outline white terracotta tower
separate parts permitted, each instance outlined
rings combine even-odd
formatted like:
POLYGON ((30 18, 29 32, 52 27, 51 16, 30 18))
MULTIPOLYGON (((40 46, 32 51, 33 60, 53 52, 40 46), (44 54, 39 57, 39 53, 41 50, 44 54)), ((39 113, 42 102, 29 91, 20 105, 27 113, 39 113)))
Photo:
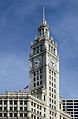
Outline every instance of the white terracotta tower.
POLYGON ((50 119, 51 115, 54 119, 55 118, 59 119, 59 113, 58 115, 59 107, 59 60, 57 50, 57 46, 55 42, 54 43, 54 39, 50 36, 50 31, 49 27, 45 18, 45 11, 43 7, 43 16, 42 21, 38 28, 38 34, 36 38, 32 44, 31 47, 31 52, 29 56, 29 64, 30 68, 29 66, 30 72, 29 70, 30 80, 30 89, 34 96, 35 96, 46 103, 47 107, 47 118, 50 119))

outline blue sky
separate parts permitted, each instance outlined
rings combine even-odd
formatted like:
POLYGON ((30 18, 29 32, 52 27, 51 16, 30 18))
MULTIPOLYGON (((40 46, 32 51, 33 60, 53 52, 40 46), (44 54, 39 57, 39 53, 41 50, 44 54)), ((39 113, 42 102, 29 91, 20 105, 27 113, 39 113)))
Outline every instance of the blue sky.
POLYGON ((51 34, 58 45, 58 48, 60 60, 60 93, 62 97, 69 98, 77 98, 78 96, 78 0, 0 0, 0 92, 4 92, 6 89, 9 90, 16 90, 23 89, 28 83, 29 76, 28 71, 28 58, 30 51, 30 45, 31 43, 34 39, 37 34, 37 29, 41 21, 42 17, 42 7, 45 6, 46 10, 46 18, 48 23, 50 27, 51 34))

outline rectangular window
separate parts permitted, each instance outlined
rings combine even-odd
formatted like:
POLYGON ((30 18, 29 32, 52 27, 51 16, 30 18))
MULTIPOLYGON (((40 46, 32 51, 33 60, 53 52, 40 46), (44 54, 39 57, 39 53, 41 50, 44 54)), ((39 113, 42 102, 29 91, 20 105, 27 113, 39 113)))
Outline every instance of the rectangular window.
POLYGON ((7 103, 7 102, 8 101, 4 100, 4 105, 8 104, 7 103))
POLYGON ((53 76, 53 72, 52 70, 52 74, 53 76))
POLYGON ((10 111, 14 110, 12 109, 14 108, 10 107, 10 111))
POLYGON ((9 114, 11 118, 13 115, 11 112, 10 114, 9 114))
POLYGON ((54 54, 56 54, 56 49, 54 47, 54 54))
POLYGON ((51 54, 53 51, 53 47, 51 47, 51 54))
POLYGON ((40 114, 41 116, 41 111, 40 114))
POLYGON ((0 100, 0 106, 2 104, 2 100, 0 100))
POLYGON ((39 86, 39 82, 37 82, 37 86, 39 86))
POLYGON ((14 117, 17 117, 17 113, 14 113, 14 117))
POLYGON ((35 71, 34 73, 34 77, 36 75, 35 71))
MULTIPOLYGON (((73 100, 67 100, 67 102, 73 102, 73 100)), ((78 100, 74 100, 74 102, 78 102, 78 100)))
POLYGON ((34 87, 36 87, 36 83, 34 83, 34 87))
POLYGON ((50 50, 50 44, 49 46, 49 52, 50 50))
POLYGON ((40 79, 42 79, 42 75, 40 75, 40 79))
POLYGON ((37 105, 38 110, 39 109, 39 105, 37 105))
POLYGON ((31 102, 32 107, 33 106, 33 102, 31 102))
POLYGON ((78 108, 78 106, 74 106, 74 108, 78 108))
POLYGON ((33 118, 33 114, 31 114, 31 118, 33 118))
POLYGON ((36 81, 36 78, 34 76, 34 81, 36 81))
POLYGON ((35 56, 35 53, 36 49, 34 47, 33 49, 33 53, 35 56))
POLYGON ((50 103, 51 102, 51 98, 49 98, 50 103))
POLYGON ((39 75, 39 70, 37 70, 37 75, 39 75))
POLYGON ((34 116, 34 119, 36 119, 36 116, 34 116))
POLYGON ((45 94, 44 96, 44 102, 45 100, 45 94))
POLYGON ((39 111, 37 111, 37 114, 39 114, 39 111))
POLYGON ((10 100, 10 105, 12 105, 12 100, 10 100))
POLYGON ((56 90, 54 90, 54 93, 56 93, 56 90))
POLYGON ((41 79, 40 84, 42 84, 42 80, 41 79))
POLYGON ((15 99, 14 101, 14 105, 17 105, 17 101, 15 99))
POLYGON ((0 117, 2 117, 2 113, 0 113, 0 117))
POLYGON ((52 91, 53 93, 53 89, 52 87, 52 91))
POLYGON ((46 108, 44 108, 44 113, 46 110, 46 108))
POLYGON ((34 103, 34 107, 36 107, 36 103, 34 103))
POLYGON ((51 96, 51 93, 49 93, 49 96, 51 96))
POLYGON ((14 111, 18 110, 17 109, 17 107, 14 107, 14 111))
POLYGON ((49 75, 49 79, 51 79, 51 75, 49 75))
POLYGON ((37 53, 39 53, 39 46, 37 46, 37 53))
POLYGON ((51 104, 48 105, 51 107, 51 104))
POLYGON ((51 112, 50 110, 50 114, 51 116, 51 112))
POLYGON ((60 118, 61 119, 61 115, 60 118))
POLYGON ((20 105, 23 105, 23 101, 21 99, 20 101, 20 105))
POLYGON ((51 75, 51 70, 49 68, 49 72, 51 75))
POLYGON ((20 113, 20 117, 23 117, 23 113, 20 113))
POLYGON ((78 105, 78 103, 74 103, 74 105, 78 105))
POLYGON ((42 69, 40 69, 40 73, 42 73, 42 69))
POLYGON ((27 101, 24 101, 24 105, 27 105, 27 101))
POLYGON ((51 90, 51 87, 49 87, 49 90, 51 90))
POLYGON ((24 117, 27 117, 27 113, 24 113, 24 117))
POLYGON ((2 111, 2 107, 0 107, 0 111, 2 111))
POLYGON ((52 98, 52 102, 53 104, 53 100, 52 98))
POLYGON ((20 111, 23 111, 23 107, 20 107, 20 111))
POLYGON ((52 104, 52 110, 54 106, 52 104))
POLYGON ((56 77, 56 73, 54 71, 54 77, 56 77))
POLYGON ((53 82, 53 78, 52 76, 52 80, 53 82))
POLYGON ((4 113, 4 117, 7 117, 7 113, 4 113))

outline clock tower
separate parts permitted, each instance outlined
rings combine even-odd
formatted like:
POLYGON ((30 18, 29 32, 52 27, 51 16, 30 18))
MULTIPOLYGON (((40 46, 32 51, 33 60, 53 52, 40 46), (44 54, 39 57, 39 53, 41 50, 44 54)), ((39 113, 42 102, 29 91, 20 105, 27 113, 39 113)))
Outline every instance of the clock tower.
POLYGON ((29 67, 30 83, 30 89, 34 96, 35 96, 45 102, 47 106, 47 119, 51 114, 53 118, 58 118, 59 114, 58 115, 59 105, 59 60, 57 52, 57 46, 55 42, 54 43, 54 39, 50 36, 50 31, 49 27, 45 18, 44 9, 43 10, 43 18, 41 23, 38 28, 38 34, 36 38, 32 44, 31 45, 31 52, 29 56, 29 67))

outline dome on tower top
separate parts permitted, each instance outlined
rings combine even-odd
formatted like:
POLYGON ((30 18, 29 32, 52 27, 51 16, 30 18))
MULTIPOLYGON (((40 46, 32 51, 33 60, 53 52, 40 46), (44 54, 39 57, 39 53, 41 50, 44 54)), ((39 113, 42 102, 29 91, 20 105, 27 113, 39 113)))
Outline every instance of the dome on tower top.
POLYGON ((48 26, 47 21, 45 19, 41 22, 40 26, 48 26))

